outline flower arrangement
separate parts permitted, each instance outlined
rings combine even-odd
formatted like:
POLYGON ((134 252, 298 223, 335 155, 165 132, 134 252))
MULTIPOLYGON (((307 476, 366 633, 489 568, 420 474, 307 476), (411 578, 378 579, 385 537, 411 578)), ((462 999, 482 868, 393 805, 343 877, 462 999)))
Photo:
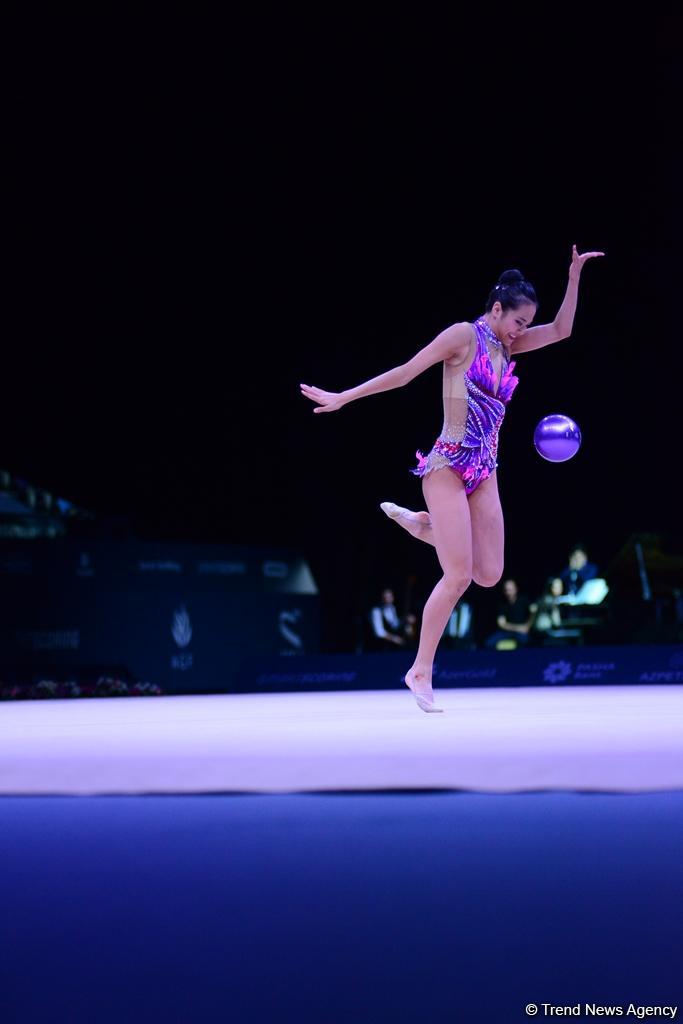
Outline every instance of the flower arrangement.
POLYGON ((158 685, 147 682, 128 683, 113 677, 101 676, 93 683, 86 682, 43 680, 34 683, 4 685, 0 682, 0 700, 60 699, 82 697, 149 696, 163 695, 163 691, 158 685))

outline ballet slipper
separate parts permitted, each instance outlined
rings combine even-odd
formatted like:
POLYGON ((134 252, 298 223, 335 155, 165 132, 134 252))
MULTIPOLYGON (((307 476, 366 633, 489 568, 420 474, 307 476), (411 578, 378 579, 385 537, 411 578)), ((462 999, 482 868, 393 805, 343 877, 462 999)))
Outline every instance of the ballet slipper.
POLYGON ((405 509, 392 502, 386 501, 380 504, 380 507, 389 518, 395 519, 399 518, 402 512, 406 511, 405 509))
POLYGON ((425 512, 419 512, 415 513, 392 502, 386 501, 380 503, 380 507, 388 517, 397 520, 404 515, 412 522, 422 525, 429 525, 429 515, 425 512))
POLYGON ((410 676, 410 671, 404 676, 404 681, 413 694, 416 702, 422 711, 429 713, 442 713, 444 709, 436 705, 433 700, 430 701, 426 693, 414 690, 409 680, 410 676))

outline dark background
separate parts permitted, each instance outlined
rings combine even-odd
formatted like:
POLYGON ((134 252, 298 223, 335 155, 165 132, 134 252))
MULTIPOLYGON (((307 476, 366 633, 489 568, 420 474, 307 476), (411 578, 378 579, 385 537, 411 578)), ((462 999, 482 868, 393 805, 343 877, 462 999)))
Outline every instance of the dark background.
MULTIPOLYGON (((2 467, 96 512, 102 521, 121 517, 139 537, 299 546, 306 554, 322 593, 324 650, 352 649, 357 618, 384 583, 395 585, 400 604, 409 577, 418 606, 439 575, 435 555, 387 521, 377 506, 383 499, 421 508, 420 482, 409 473, 417 447, 427 452, 441 426, 440 367, 434 367, 407 388, 362 400, 333 415, 314 416, 298 382, 341 391, 406 360, 451 322, 480 316, 489 290, 504 269, 518 266, 535 285, 541 301, 537 322, 552 320, 563 297, 572 244, 608 254, 585 267, 572 339, 517 359, 520 382, 501 434, 499 484, 506 516, 506 568, 532 596, 565 563, 569 545, 580 538, 603 570, 634 531, 680 537, 678 509, 681 291, 679 179, 680 15, 597 25, 592 14, 564 8, 551 24, 485 10, 476 24, 427 12, 365 16, 327 9, 325 15, 253 8, 253 15, 36 16, 13 29, 6 150, 10 167, 6 355, 1 411, 2 467), (585 438, 578 456, 564 465, 545 464, 532 447, 533 426, 550 411, 577 419, 585 438)), ((496 599, 473 588, 475 603, 496 599)))

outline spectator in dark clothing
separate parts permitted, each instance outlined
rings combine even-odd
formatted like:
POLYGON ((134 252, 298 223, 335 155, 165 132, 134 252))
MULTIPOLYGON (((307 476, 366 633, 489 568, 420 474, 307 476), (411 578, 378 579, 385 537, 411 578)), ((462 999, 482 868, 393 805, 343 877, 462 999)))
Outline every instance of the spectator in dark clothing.
POLYGON ((514 639, 519 646, 528 644, 529 632, 534 617, 530 605, 529 599, 520 593, 516 581, 512 579, 507 579, 502 583, 503 600, 499 606, 497 620, 498 630, 488 637, 485 644, 486 648, 495 648, 501 640, 514 639))
POLYGON ((382 591, 380 604, 372 608, 370 614, 370 621, 375 649, 384 651, 391 650, 406 646, 406 638, 404 632, 404 627, 398 615, 395 605, 395 597, 392 588, 384 588, 382 591))
POLYGON ((585 547, 581 544, 575 544, 570 553, 567 567, 560 572, 559 577, 562 581, 565 594, 577 594, 584 582, 597 577, 598 570, 596 565, 589 562, 585 547))
POLYGON ((546 582, 543 592, 537 602, 531 605, 533 617, 530 633, 531 638, 538 644, 543 642, 544 637, 552 635, 554 630, 562 628, 562 620, 560 607, 558 600, 564 593, 562 581, 559 577, 551 577, 546 582))

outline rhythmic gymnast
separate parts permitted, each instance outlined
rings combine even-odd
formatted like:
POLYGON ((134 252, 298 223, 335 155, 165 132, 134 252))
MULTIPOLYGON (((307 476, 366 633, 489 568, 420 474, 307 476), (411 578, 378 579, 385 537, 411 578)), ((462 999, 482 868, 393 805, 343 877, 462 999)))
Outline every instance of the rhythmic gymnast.
POLYGON ((603 251, 579 253, 574 244, 565 296, 553 323, 531 326, 539 304, 533 287, 518 270, 505 270, 488 296, 484 314, 472 323, 460 321, 445 329, 409 361, 347 391, 334 393, 301 383, 301 393, 316 404, 315 413, 330 413, 357 399, 404 386, 437 362, 443 362, 443 428, 427 456, 417 451, 418 465, 411 472, 420 477, 428 511, 414 512, 386 501, 381 504, 383 511, 416 538, 434 546, 443 573, 424 606, 418 652, 404 679, 423 712, 442 712, 433 700, 432 673, 436 649, 455 605, 472 581, 484 587, 494 587, 502 577, 504 553, 504 524, 496 477, 498 436, 505 409, 518 382, 510 356, 544 347, 571 336, 577 302, 580 274, 587 260, 604 255, 603 251))

